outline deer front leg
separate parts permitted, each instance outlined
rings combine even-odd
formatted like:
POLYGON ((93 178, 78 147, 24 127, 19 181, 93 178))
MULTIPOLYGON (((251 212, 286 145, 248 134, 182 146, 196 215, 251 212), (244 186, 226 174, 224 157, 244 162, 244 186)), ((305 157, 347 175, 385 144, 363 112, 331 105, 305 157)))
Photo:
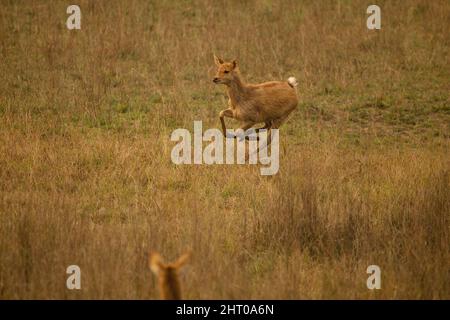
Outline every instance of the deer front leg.
POLYGON ((226 132, 226 128, 225 124, 224 117, 234 118, 234 115, 232 110, 230 109, 225 109, 220 112, 219 117, 221 122, 223 134, 225 138, 227 137, 226 132))

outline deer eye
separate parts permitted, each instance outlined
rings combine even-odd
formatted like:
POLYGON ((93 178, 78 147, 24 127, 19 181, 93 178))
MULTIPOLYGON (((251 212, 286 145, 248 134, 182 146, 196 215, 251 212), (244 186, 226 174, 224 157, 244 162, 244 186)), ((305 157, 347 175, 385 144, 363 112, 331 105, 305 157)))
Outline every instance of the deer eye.
POLYGON ((226 74, 230 72, 228 70, 224 70, 225 75, 226 74))

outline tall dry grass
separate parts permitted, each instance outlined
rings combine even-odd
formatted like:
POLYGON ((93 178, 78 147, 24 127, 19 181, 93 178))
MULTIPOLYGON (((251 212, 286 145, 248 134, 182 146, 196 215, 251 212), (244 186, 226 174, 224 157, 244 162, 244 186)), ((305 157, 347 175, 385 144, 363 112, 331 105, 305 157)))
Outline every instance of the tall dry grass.
POLYGON ((382 12, 382 30, 369 32, 365 27, 367 2, 359 1, 230 1, 157 1, 78 1, 82 11, 82 31, 66 30, 66 1, 3 1, 0 16, 0 232, 0 298, 130 299, 157 299, 157 283, 147 266, 148 250, 158 250, 170 260, 191 247, 194 254, 183 280, 186 299, 243 298, 376 298, 448 299, 450 295, 450 262, 449 90, 450 7, 447 1, 410 1, 379 1, 382 12), (193 120, 203 120, 205 129, 219 126, 217 114, 226 104, 223 88, 212 85, 213 52, 227 58, 237 58, 245 79, 254 82, 297 76, 301 102, 295 115, 281 129, 280 172, 274 177, 262 177, 257 166, 174 166, 170 160, 170 132, 178 127, 192 128, 193 120), (66 266, 77 263, 82 270, 82 289, 71 291, 66 288, 66 266), (382 290, 371 291, 366 288, 366 268, 373 263, 382 269, 382 290))

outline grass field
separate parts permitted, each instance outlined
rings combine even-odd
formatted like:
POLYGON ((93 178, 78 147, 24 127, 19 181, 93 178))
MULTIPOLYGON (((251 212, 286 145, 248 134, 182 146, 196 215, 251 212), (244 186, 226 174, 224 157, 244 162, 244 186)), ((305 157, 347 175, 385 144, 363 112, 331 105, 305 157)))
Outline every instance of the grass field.
MULTIPOLYGON (((450 1, 377 1, 382 13, 382 30, 367 30, 367 1, 121 1, 115 0, 77 1, 82 13, 81 30, 66 30, 68 1, 1 0, 0 24, 0 299, 158 299, 157 281, 147 266, 148 251, 157 250, 170 261, 189 248, 194 252, 181 278, 186 299, 406 299, 450 299, 450 34, 450 1), (211 80, 215 71, 213 52, 227 59, 237 58, 244 78, 249 82, 286 79, 294 75, 299 81, 300 105, 280 131, 280 170, 274 177, 261 176, 258 165, 174 165, 170 160, 172 130, 179 128, 193 129, 193 120, 202 120, 204 129, 219 128, 218 112, 228 105, 224 87, 214 85, 211 80), (66 289, 66 267, 73 264, 81 266, 82 290, 66 289), (382 289, 368 291, 366 267, 374 264, 382 268, 382 289)), ((228 125, 237 128, 239 123, 228 119, 228 125)))

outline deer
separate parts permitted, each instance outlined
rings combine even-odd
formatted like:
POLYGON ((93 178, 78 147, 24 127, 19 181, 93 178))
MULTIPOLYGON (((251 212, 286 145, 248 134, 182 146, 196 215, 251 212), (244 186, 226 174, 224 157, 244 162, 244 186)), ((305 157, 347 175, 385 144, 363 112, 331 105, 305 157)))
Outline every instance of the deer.
MULTIPOLYGON (((285 81, 271 81, 258 84, 249 84, 245 83, 241 76, 236 59, 230 62, 226 62, 214 54, 214 61, 217 67, 217 72, 213 79, 214 84, 222 84, 226 86, 228 97, 228 108, 219 112, 219 116, 224 137, 227 138, 225 121, 225 117, 232 118, 242 122, 241 129, 245 132, 256 124, 264 122, 264 126, 255 130, 257 132, 264 130, 269 130, 269 135, 271 129, 278 129, 286 120, 293 110, 295 110, 299 102, 296 87, 298 83, 295 77, 290 77, 285 81)), ((248 139, 248 135, 244 138, 248 139)))
POLYGON ((158 278, 160 297, 164 300, 182 300, 181 290, 181 286, 179 278, 179 272, 180 268, 184 266, 187 262, 190 256, 190 251, 181 256, 173 263, 165 264, 162 259, 161 255, 157 252, 150 252, 149 257, 149 266, 151 270, 158 278))

